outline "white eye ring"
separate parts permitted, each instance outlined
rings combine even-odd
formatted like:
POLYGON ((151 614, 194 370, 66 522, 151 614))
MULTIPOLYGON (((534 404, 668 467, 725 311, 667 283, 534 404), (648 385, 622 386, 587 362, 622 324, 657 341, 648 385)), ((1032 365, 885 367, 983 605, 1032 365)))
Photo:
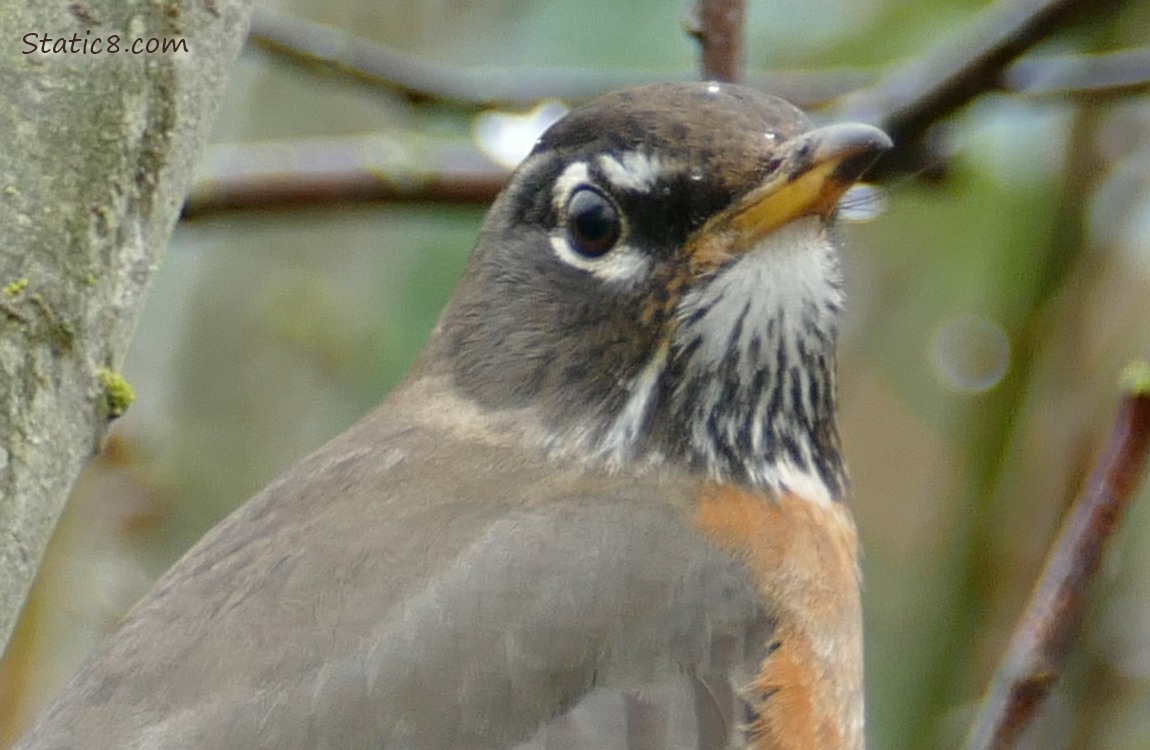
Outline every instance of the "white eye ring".
POLYGON ((565 210, 564 223, 566 227, 568 243, 573 250, 590 259, 600 258, 609 253, 619 242, 623 234, 623 220, 619 208, 608 195, 591 185, 584 185, 575 190, 571 195, 565 210))
POLYGON ((571 266, 588 272, 604 281, 629 287, 646 276, 650 267, 650 262, 646 255, 626 244, 617 245, 603 256, 591 257, 582 254, 571 247, 565 234, 550 237, 551 247, 559 259, 571 266))
POLYGON ((550 244, 557 257, 568 265, 590 273, 605 282, 626 288, 632 287, 646 276, 652 263, 647 255, 627 243, 627 225, 620 211, 619 217, 620 225, 619 234, 612 247, 600 255, 588 255, 573 247, 570 240, 567 212, 571 200, 578 191, 586 189, 594 190, 610 201, 605 191, 595 185, 586 162, 579 161, 568 165, 555 182, 553 192, 553 205, 557 215, 564 217, 550 237, 550 244))

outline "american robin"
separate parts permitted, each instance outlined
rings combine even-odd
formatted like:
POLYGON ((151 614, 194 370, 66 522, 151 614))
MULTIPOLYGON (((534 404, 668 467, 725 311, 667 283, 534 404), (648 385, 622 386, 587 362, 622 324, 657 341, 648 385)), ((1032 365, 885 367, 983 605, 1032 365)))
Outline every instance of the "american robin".
POLYGON ((836 424, 835 345, 844 292, 832 226, 837 201, 891 141, 876 128, 852 123, 815 129, 801 111, 781 100, 737 85, 661 84, 609 94, 573 111, 545 134, 492 206, 462 280, 422 355, 402 385, 358 424, 280 478, 215 528, 157 583, 18 746, 31 749, 340 748, 691 748, 860 749, 865 745, 857 545, 836 424))

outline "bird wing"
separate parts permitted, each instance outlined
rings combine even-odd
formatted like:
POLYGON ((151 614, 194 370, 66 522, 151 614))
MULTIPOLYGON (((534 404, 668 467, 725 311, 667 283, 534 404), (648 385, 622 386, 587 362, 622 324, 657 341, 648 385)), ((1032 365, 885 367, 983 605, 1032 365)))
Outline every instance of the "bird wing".
POLYGON ((742 719, 736 694, 760 665, 772 626, 744 566, 717 548, 685 520, 691 485, 683 479, 600 477, 528 458, 498 441, 482 442, 397 416, 386 406, 291 471, 219 525, 162 578, 18 747, 22 750, 126 748, 374 748, 722 748, 733 742, 742 719))

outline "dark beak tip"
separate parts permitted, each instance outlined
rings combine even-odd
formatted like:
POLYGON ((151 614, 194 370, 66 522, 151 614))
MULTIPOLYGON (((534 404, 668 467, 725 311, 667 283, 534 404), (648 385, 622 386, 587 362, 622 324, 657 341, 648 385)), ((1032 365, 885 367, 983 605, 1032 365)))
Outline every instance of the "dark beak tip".
POLYGON ((844 182, 853 182, 860 178, 880 157, 894 146, 892 139, 883 131, 873 126, 858 124, 850 124, 849 145, 843 144, 845 156, 835 170, 835 178, 844 182))
POLYGON ((861 124, 851 124, 844 127, 844 132, 839 133, 840 142, 837 146, 849 154, 848 160, 856 156, 863 156, 874 159, 894 147, 893 141, 887 133, 873 126, 861 124))
POLYGON ((871 127, 871 136, 873 140, 866 148, 880 155, 894 147, 894 143, 891 137, 885 132, 877 128, 871 127))

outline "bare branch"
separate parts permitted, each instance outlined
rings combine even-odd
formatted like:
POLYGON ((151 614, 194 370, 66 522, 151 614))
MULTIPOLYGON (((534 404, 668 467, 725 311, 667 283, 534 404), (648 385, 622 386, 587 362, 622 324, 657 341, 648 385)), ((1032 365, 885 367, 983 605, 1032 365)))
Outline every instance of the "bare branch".
MULTIPOLYGON (((276 209, 364 202, 429 202, 483 204, 493 199, 506 179, 507 171, 485 158, 477 149, 461 142, 436 155, 405 163, 378 164, 364 158, 371 145, 352 139, 337 140, 301 140, 251 146, 216 147, 207 161, 184 207, 183 217, 188 220, 205 218, 221 212, 276 209), (320 171, 308 165, 324 164, 320 171)), ((1119 96, 1150 90, 1150 47, 1102 55, 1069 55, 1021 59, 1007 70, 1005 84, 1010 91, 1033 97, 1097 98, 1119 96)), ((845 70, 810 74, 771 73, 765 79, 792 90, 790 100, 833 98, 852 81, 866 81, 870 73, 845 70)), ((517 74, 506 72, 509 81, 517 74)))
POLYGON ((567 69, 511 69, 488 67, 465 67, 441 65, 359 37, 339 29, 269 10, 261 10, 253 18, 250 39, 253 44, 280 57, 394 92, 413 102, 437 101, 472 106, 505 105, 530 107, 542 99, 560 97, 576 100, 587 99, 605 91, 655 81, 658 75, 636 71, 598 71, 567 69))
POLYGON ((1037 97, 1099 98, 1125 96, 1150 92, 1150 48, 1143 47, 1105 54, 1089 55, 1070 55, 1020 59, 1006 72, 1004 85, 1010 91, 1037 97))
POLYGON ((1085 10, 1092 13, 1117 12, 1128 0, 1000 0, 969 23, 962 33, 898 68, 872 86, 855 92, 836 108, 836 116, 874 123, 888 132, 898 147, 882 159, 872 177, 880 178, 890 172, 915 172, 936 158, 913 145, 921 143, 929 128, 952 114, 980 95, 1003 87, 1005 69, 1027 50, 1080 19, 1085 10))
MULTIPOLYGON (((1150 48, 1105 55, 1034 58, 1010 62, 1025 49, 1071 23, 1082 1, 1017 1, 1000 3, 973 21, 960 37, 928 54, 926 64, 911 64, 862 89, 876 77, 872 71, 844 69, 809 72, 774 71, 753 77, 750 83, 809 108, 842 98, 832 117, 874 121, 895 134, 896 148, 871 176, 878 181, 942 161, 924 137, 928 128, 985 91, 999 89, 1035 96, 1110 97, 1150 89, 1150 48)), ((687 80, 688 74, 665 76, 636 71, 470 69, 434 64, 333 28, 265 10, 256 15, 251 36, 254 43, 279 56, 355 80, 393 90, 413 102, 437 101, 472 107, 494 104, 524 106, 552 96, 576 102, 615 88, 669 78, 687 80)), ((307 152, 330 145, 299 142, 277 146, 298 158, 279 159, 274 173, 256 158, 239 159, 247 168, 210 173, 197 184, 184 211, 185 218, 199 218, 223 211, 276 208, 349 202, 414 201, 482 203, 493 199, 507 174, 466 145, 456 145, 448 158, 423 160, 419 167, 363 164, 349 158, 323 159, 307 152), (291 165, 328 163, 323 173, 291 165)), ((714 60, 706 65, 737 65, 742 29, 742 3, 698 1, 690 27, 714 60)), ((260 150, 243 148, 237 154, 260 150)))
POLYGON ((1055 540, 1042 575, 997 672, 966 743, 966 750, 1008 750, 1012 748, 1061 674, 1081 622, 1087 592, 1098 571, 1104 553, 1136 491, 1145 468, 1150 444, 1150 362, 1144 361, 1130 367, 1116 421, 1090 480, 1072 507, 1062 530, 1055 540))
POLYGON ((702 74, 704 79, 731 82, 743 82, 745 71, 744 38, 745 10, 745 0, 694 0, 687 24, 687 30, 700 44, 702 74))
MULTIPOLYGON (((307 69, 390 90, 414 103, 443 102, 474 108, 493 106, 526 107, 548 98, 579 102, 618 88, 665 80, 690 80, 691 72, 665 73, 635 70, 466 68, 437 64, 359 37, 340 29, 263 9, 255 15, 250 38, 252 44, 275 57, 304 65, 307 69)), ((1143 48, 1102 55, 1067 55, 1022 59, 1010 65, 1003 76, 998 69, 976 93, 997 89, 1036 96, 1077 96, 1120 95, 1146 91, 1150 86, 1150 49, 1143 48)), ((842 110, 859 109, 856 99, 870 98, 878 72, 866 69, 840 68, 814 71, 771 71, 749 74, 745 82, 810 109, 861 90, 842 110)), ((698 6, 687 29, 695 36, 702 32, 698 6)), ((947 98, 944 93, 919 93, 914 97, 919 100, 947 98)), ((944 108, 947 114, 966 100, 944 108)), ((981 37, 973 31, 961 37, 981 37)), ((953 45, 969 51, 965 43, 953 45)))
POLYGON ((202 173, 183 207, 184 220, 202 219, 221 212, 282 209, 295 207, 370 202, 438 202, 482 205, 490 202, 505 183, 508 171, 466 145, 442 149, 434 154, 418 153, 393 139, 373 137, 332 140, 313 140, 212 148, 201 168, 202 173))
MULTIPOLYGON (((331 27, 273 11, 260 10, 253 21, 250 41, 268 54, 332 75, 391 91, 414 103, 440 102, 475 108, 491 106, 528 107, 550 97, 570 102, 583 101, 615 89, 661 81, 686 81, 698 78, 692 71, 670 72, 590 69, 470 67, 441 65, 331 27)), ((837 98, 874 79, 875 72, 843 68, 820 71, 774 71, 752 77, 749 83, 807 107, 837 98)))

